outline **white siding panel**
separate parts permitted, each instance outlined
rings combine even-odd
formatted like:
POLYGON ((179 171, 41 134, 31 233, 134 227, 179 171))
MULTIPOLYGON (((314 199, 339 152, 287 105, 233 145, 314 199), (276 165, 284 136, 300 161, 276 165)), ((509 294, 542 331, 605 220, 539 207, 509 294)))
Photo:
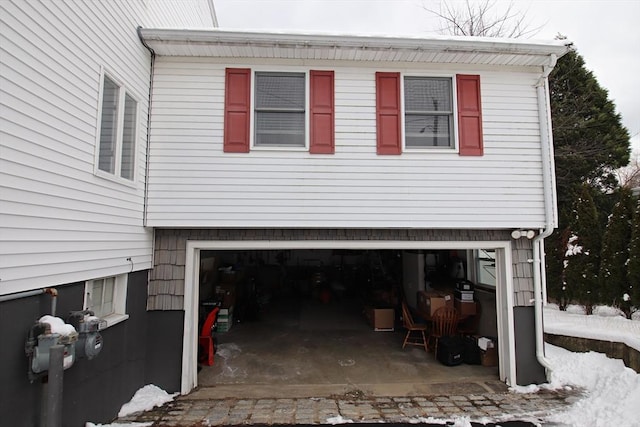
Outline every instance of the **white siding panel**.
POLYGON ((138 39, 136 26, 162 21, 162 14, 170 15, 166 21, 181 26, 185 19, 191 23, 199 11, 192 8, 195 3, 208 7, 206 0, 187 2, 162 2, 162 10, 150 16, 143 0, 110 2, 46 0, 42 1, 0 1, 0 122, 0 294, 130 272, 151 267, 152 230, 143 227, 146 141, 150 55, 138 39), (137 179, 128 183, 100 177, 94 174, 101 75, 103 68, 125 86, 138 102, 137 179))
MULTIPOLYGON (((376 156, 375 72, 393 69, 338 64, 329 68, 335 70, 335 133, 336 153, 332 155, 310 155, 307 151, 253 150, 248 154, 223 153, 224 66, 204 58, 159 57, 156 63, 156 82, 153 97, 148 223, 155 226, 204 227, 370 227, 471 228, 539 227, 544 225, 542 171, 536 91, 536 72, 481 71, 485 156, 464 158, 453 152, 406 152, 399 156, 376 156)), ((438 73, 438 67, 425 73, 438 73)), ((452 75, 457 71, 452 69, 445 74, 452 75)), ((472 72, 467 67, 461 73, 472 72)))

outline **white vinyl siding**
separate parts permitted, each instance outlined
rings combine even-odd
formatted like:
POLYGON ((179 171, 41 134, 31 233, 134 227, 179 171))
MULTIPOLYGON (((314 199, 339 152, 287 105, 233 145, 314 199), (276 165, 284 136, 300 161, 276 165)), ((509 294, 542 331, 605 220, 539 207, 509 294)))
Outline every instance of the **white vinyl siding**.
POLYGON ((136 29, 143 11, 141 2, 103 2, 77 3, 57 1, 33 2, 4 2, 0 3, 1 36, 0 115, 2 122, 0 135, 0 294, 128 273, 151 267, 152 232, 143 227, 147 103, 150 71, 150 55, 137 38, 136 29), (95 176, 100 116, 100 96, 103 67, 107 67, 116 82, 126 82, 134 100, 139 100, 136 115, 125 105, 123 121, 124 141, 119 157, 106 153, 101 167, 121 176, 113 166, 120 163, 126 180, 106 180, 95 176))
MULTIPOLYGON (((542 168, 536 90, 537 72, 463 69, 446 69, 447 74, 481 74, 484 136, 484 156, 465 157, 453 152, 406 152, 399 156, 376 156, 375 94, 375 71, 398 71, 408 74, 417 70, 385 69, 332 64, 335 71, 335 97, 336 153, 330 156, 316 156, 290 151, 279 152, 223 153, 224 66, 251 67, 247 64, 223 64, 209 59, 160 57, 156 63, 153 102, 148 218, 148 225, 173 227, 366 227, 483 228, 544 227, 542 168)), ((310 65, 310 69, 321 69, 320 64, 310 65)))

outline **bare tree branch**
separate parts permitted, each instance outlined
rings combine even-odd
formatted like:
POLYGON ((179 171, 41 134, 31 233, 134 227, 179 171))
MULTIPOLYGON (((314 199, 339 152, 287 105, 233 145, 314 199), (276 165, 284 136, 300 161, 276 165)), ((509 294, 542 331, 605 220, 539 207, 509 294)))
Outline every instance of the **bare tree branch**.
POLYGON ((515 9, 513 1, 511 1, 504 12, 492 14, 492 12, 497 10, 498 0, 484 0, 477 2, 470 0, 465 0, 464 5, 456 7, 446 0, 438 1, 437 8, 424 5, 423 8, 440 19, 441 25, 438 31, 442 34, 461 36, 504 37, 512 38, 529 37, 533 36, 541 30, 542 26, 532 28, 530 23, 526 21, 526 12, 522 12, 515 9))

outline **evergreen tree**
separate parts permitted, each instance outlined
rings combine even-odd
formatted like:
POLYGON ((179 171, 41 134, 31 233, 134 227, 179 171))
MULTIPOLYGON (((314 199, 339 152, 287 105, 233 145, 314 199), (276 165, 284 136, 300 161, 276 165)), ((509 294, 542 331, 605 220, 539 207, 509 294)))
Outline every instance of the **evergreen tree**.
POLYGON ((630 259, 631 228, 633 209, 631 191, 623 187, 619 192, 619 199, 609 217, 602 244, 601 262, 599 278, 600 284, 600 299, 602 303, 621 307, 623 300, 623 295, 629 293, 629 284, 628 267, 630 259))
POLYGON ((566 229, 563 233, 557 230, 545 240, 544 244, 545 250, 545 264, 547 296, 548 301, 557 303, 561 311, 565 309, 570 300, 564 280, 564 254, 566 250, 569 233, 570 230, 566 229))
POLYGON ((583 58, 576 52, 572 51, 560 58, 549 79, 554 141, 554 149, 559 202, 567 209, 571 209, 573 196, 579 194, 579 187, 585 183, 605 189, 612 189, 617 187, 615 170, 628 164, 630 156, 630 139, 628 131, 621 123, 621 116, 616 112, 614 103, 608 99, 608 92, 601 87, 592 72, 586 69, 583 58))
POLYGON ((635 211, 633 217, 632 223, 631 242, 629 247, 630 255, 628 267, 628 275, 630 288, 630 306, 635 308, 636 310, 640 310, 640 199, 636 199, 635 204, 635 211))
POLYGON ((569 300, 569 295, 567 295, 567 289, 564 282, 564 254, 566 249, 569 232, 568 229, 563 232, 557 230, 545 240, 544 244, 545 250, 545 268, 547 280, 546 284, 547 290, 547 299, 551 302, 556 302, 559 306, 560 310, 565 310, 569 300))
POLYGON ((598 292, 598 280, 600 261, 600 252, 601 246, 600 242, 601 234, 597 210, 588 186, 582 185, 580 194, 574 204, 571 228, 571 235, 568 240, 565 253, 565 267, 564 275, 566 286, 571 289, 571 293, 577 302, 585 305, 587 314, 591 314, 598 292))
MULTIPOLYGON (((608 98, 607 91, 600 86, 592 72, 588 71, 581 56, 575 51, 567 54, 560 58, 549 79, 553 129, 559 223, 559 227, 549 239, 550 243, 562 249, 569 236, 562 234, 570 230, 573 219, 572 209, 581 192, 581 187, 586 184, 593 188, 591 194, 599 212, 611 212, 611 203, 610 190, 616 187, 615 170, 628 163, 630 154, 629 133, 621 124, 621 117, 615 110, 615 105, 608 98)), ((547 283, 557 284, 563 281, 564 268, 562 268, 565 252, 558 248, 555 256, 560 258, 547 261, 547 283)), ((600 215, 601 224, 600 231, 606 226, 607 215, 600 215)), ((548 255, 553 256, 549 250, 548 255)))

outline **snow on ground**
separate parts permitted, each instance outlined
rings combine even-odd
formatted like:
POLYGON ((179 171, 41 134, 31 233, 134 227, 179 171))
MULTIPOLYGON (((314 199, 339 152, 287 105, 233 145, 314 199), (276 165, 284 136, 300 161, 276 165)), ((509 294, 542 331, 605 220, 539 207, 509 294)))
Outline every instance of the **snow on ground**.
POLYGON ((544 329, 546 333, 615 342, 623 342, 628 346, 640 351, 640 322, 636 320, 629 320, 622 316, 619 310, 608 307, 596 307, 593 315, 584 315, 582 306, 569 306, 567 311, 560 311, 556 305, 549 304, 544 310, 544 329))
MULTIPOLYGON (((143 387, 136 392, 130 401, 122 406, 117 417, 123 417, 137 412, 141 412, 150 410, 157 406, 161 406, 166 403, 173 400, 179 393, 169 394, 155 385, 150 384, 143 387)), ((101 425, 87 422, 84 427, 137 427, 150 426, 154 423, 117 423, 101 425)))
POLYGON ((609 358, 603 354, 594 352, 582 353, 575 353, 547 344, 545 348, 546 354, 553 366, 550 381, 545 387, 554 388, 565 387, 569 385, 579 387, 585 391, 585 396, 573 405, 547 417, 547 421, 561 423, 568 426, 580 427, 585 426, 598 427, 621 426, 640 426, 637 407, 640 402, 640 375, 631 369, 626 367, 621 360, 609 358))

